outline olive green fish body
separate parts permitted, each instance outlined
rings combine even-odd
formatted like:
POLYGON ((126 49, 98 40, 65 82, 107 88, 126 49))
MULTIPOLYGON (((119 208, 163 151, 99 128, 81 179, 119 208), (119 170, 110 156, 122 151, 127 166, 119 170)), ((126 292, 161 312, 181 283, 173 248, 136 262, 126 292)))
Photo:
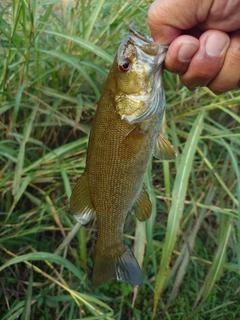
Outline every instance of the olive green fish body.
POLYGON ((138 124, 130 124, 122 120, 114 109, 113 104, 111 108, 109 102, 100 101, 93 126, 90 139, 86 167, 86 171, 88 175, 89 187, 91 191, 91 199, 97 215, 98 227, 98 243, 101 238, 101 246, 103 250, 115 243, 116 238, 122 238, 122 227, 128 212, 132 207, 142 187, 145 172, 152 154, 154 142, 153 137, 158 135, 160 124, 157 124, 158 117, 148 120, 144 123, 138 124), (108 226, 112 226, 116 225, 116 228, 105 228, 106 220, 110 220, 108 226), (100 218, 104 216, 104 220, 100 218), (146 132, 146 126, 148 131, 146 132))
MULTIPOLYGON (((140 221, 146 220, 151 215, 151 204, 143 182, 145 172, 152 155, 160 150, 164 155, 171 146, 160 136, 159 150, 154 151, 159 134, 164 108, 164 99, 163 90, 154 93, 153 88, 161 90, 161 78, 162 72, 161 67, 166 49, 156 44, 149 38, 136 31, 132 26, 128 36, 120 47, 107 80, 97 108, 90 136, 85 170, 74 189, 70 202, 72 209, 77 220, 84 224, 90 220, 93 214, 96 214, 98 231, 93 274, 93 285, 99 285, 113 278, 117 278, 135 285, 142 283, 142 274, 139 266, 132 252, 124 243, 123 234, 124 223, 128 212, 134 212, 140 221), (166 148, 162 142, 165 142, 166 148), (152 60, 151 64, 148 60, 152 60)), ((170 157, 176 156, 174 151, 170 151, 170 157)))

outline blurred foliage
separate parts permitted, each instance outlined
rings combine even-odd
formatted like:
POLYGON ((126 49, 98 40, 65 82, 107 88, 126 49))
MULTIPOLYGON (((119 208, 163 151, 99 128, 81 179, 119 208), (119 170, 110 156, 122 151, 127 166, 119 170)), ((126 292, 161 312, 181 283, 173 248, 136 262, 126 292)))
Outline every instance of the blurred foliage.
POLYGON ((240 175, 239 170, 240 138, 240 89, 217 97, 205 88, 190 93, 173 74, 165 73, 165 89, 167 100, 166 114, 162 128, 178 152, 177 161, 165 162, 154 160, 146 175, 146 181, 154 208, 151 218, 145 223, 136 223, 135 218, 129 217, 125 224, 126 242, 130 245, 134 244, 139 261, 143 261, 144 282, 138 289, 114 280, 98 288, 92 287, 90 279, 96 234, 96 221, 91 221, 85 229, 76 224, 69 211, 68 199, 75 182, 84 169, 88 135, 102 87, 115 54, 120 43, 127 33, 129 23, 133 22, 142 32, 149 33, 147 26, 147 13, 150 2, 142 1, 115 2, 110 0, 97 0, 62 2, 58 0, 36 1, 13 0, 0 3, 0 151, 0 232, 1 266, 0 315, 5 319, 150 319, 154 308, 156 319, 240 319, 239 295, 240 291, 240 175))

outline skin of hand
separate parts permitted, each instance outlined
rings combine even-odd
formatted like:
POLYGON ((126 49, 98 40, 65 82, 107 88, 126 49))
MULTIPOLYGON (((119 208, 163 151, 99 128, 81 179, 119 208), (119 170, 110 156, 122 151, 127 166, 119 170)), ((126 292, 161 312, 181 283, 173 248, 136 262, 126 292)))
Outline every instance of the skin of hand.
POLYGON ((148 16, 148 22, 153 39, 157 42, 163 44, 170 44, 165 61, 165 68, 169 71, 179 74, 181 82, 191 90, 199 86, 206 86, 217 95, 239 87, 240 85, 240 0, 156 0, 150 5, 148 16))

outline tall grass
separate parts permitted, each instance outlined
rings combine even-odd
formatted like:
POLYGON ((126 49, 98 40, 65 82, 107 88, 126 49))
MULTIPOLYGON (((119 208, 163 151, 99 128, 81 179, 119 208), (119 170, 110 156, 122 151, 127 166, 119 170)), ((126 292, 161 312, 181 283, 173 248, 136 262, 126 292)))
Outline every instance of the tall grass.
POLYGON ((164 133, 172 142, 178 152, 177 161, 163 162, 154 159, 146 175, 146 182, 154 208, 151 218, 145 223, 137 223, 133 217, 128 217, 125 227, 127 243, 134 246, 134 250, 143 269, 144 281, 140 287, 133 288, 127 284, 113 281, 99 288, 92 287, 89 277, 92 267, 92 259, 96 237, 96 221, 90 222, 86 228, 80 228, 69 212, 68 199, 74 185, 84 168, 88 135, 101 89, 119 44, 127 33, 129 23, 133 22, 141 31, 149 33, 146 21, 149 4, 145 1, 118 2, 110 0, 71 1, 68 5, 56 0, 44 1, 15 0, 0 4, 0 84, 0 196, 0 233, 1 267, 0 313, 2 319, 147 319, 153 317, 157 319, 240 319, 239 295, 240 285, 240 174, 239 170, 240 142, 240 89, 217 97, 206 88, 190 92, 182 86, 174 75, 165 73, 165 88, 167 99, 167 110, 162 129, 164 133))

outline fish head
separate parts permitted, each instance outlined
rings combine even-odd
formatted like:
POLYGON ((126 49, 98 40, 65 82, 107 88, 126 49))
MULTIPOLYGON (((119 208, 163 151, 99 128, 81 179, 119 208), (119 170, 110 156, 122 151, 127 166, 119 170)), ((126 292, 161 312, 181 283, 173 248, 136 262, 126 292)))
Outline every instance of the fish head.
POLYGON ((116 108, 122 119, 124 119, 130 123, 135 123, 144 121, 151 118, 157 114, 163 113, 165 102, 165 98, 162 85, 163 69, 163 64, 168 46, 161 45, 156 43, 149 37, 138 31, 130 24, 129 34, 122 42, 118 50, 113 67, 116 94, 115 96, 116 108))

